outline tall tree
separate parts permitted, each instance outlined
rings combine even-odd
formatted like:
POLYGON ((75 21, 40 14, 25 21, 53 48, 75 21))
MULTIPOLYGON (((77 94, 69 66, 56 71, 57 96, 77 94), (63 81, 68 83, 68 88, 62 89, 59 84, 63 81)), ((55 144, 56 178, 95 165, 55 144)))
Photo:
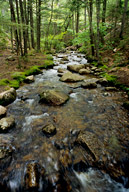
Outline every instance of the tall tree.
POLYGON ((93 0, 89 0, 89 12, 88 10, 89 14, 89 18, 90 30, 90 40, 91 46, 92 56, 94 56, 94 43, 93 30, 92 22, 93 8, 93 0))
POLYGON ((32 4, 33 0, 29 0, 30 16, 30 20, 31 34, 31 45, 33 49, 35 48, 34 41, 34 28, 33 15, 33 8, 32 4))
POLYGON ((124 3, 124 7, 122 21, 121 26, 120 37, 122 40, 123 36, 124 28, 126 20, 127 9, 128 5, 128 0, 125 0, 124 3))
POLYGON ((96 54, 98 61, 99 59, 99 41, 100 35, 99 37, 100 32, 99 28, 100 18, 100 0, 96 0, 96 9, 97 23, 97 39, 96 50, 96 54))
POLYGON ((37 51, 40 51, 40 44, 41 30, 41 0, 37 0, 36 2, 37 6, 36 4, 37 12, 37 51))
MULTIPOLYGON (((9 0, 10 7, 11 17, 11 21, 14 23, 16 23, 15 11, 14 10, 13 0, 9 0)), ((15 29, 14 30, 15 37, 17 52, 17 56, 19 53, 19 41, 17 28, 18 27, 14 26, 15 29)))

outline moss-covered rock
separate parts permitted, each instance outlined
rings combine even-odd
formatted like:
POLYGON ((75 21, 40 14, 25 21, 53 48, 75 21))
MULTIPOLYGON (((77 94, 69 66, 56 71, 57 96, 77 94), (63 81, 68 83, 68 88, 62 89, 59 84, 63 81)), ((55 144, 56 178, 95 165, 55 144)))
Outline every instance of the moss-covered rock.
POLYGON ((25 71, 25 76, 35 75, 41 73, 41 69, 40 71, 39 66, 35 66, 37 65, 30 67, 31 68, 25 71))
POLYGON ((5 116, 6 116, 7 109, 4 107, 0 105, 0 118, 4 117, 5 116))
POLYGON ((67 72, 64 74, 63 75, 60 79, 60 81, 67 82, 74 82, 83 81, 84 79, 85 78, 77 74, 74 74, 70 72, 67 72))
POLYGON ((24 81, 26 77, 24 72, 16 72, 14 73, 10 76, 14 79, 20 81, 18 82, 23 82, 24 81))
POLYGON ((2 118, 0 121, 0 132, 7 132, 10 128, 14 127, 15 123, 15 121, 13 117, 5 117, 7 118, 2 118))
POLYGON ((50 90, 46 90, 42 91, 42 93, 40 95, 40 102, 48 103, 49 104, 54 105, 58 105, 56 106, 64 104, 69 98, 70 97, 66 94, 64 92, 52 89, 50 90))
POLYGON ((13 102, 16 98, 16 90, 13 88, 10 89, 10 90, 3 92, 0 94, 0 105, 4 105, 5 106, 13 102))

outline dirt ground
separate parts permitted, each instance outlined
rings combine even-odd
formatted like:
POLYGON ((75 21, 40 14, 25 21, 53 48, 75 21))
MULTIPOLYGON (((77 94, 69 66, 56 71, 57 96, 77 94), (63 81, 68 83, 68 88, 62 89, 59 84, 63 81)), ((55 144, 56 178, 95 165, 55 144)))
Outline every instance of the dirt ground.
MULTIPOLYGON (((43 54, 44 53, 39 53, 33 54, 35 53, 30 54, 27 58, 22 58, 24 59, 19 58, 16 54, 11 53, 11 50, 9 49, 5 49, 7 50, 0 50, 0 80, 3 79, 7 79, 12 80, 11 74, 15 72, 22 72, 32 66, 37 65, 42 65, 45 57, 43 54), (6 58, 10 57, 11 56, 15 59, 12 61, 10 61, 6 58)), ((3 86, 0 86, 0 92, 4 91, 8 88, 7 87, 3 86)))

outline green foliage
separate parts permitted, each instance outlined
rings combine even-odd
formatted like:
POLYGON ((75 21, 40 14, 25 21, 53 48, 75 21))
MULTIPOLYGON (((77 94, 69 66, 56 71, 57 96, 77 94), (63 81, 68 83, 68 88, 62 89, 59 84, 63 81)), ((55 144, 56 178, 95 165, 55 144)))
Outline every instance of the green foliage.
POLYGON ((0 81, 0 86, 5 86, 9 84, 9 80, 7 79, 3 79, 1 80, 0 81))
POLYGON ((105 72, 102 76, 107 79, 107 80, 110 84, 117 85, 118 84, 117 80, 117 76, 113 75, 110 75, 106 73, 105 72))
POLYGON ((31 68, 25 71, 25 76, 34 75, 41 73, 41 69, 40 71, 39 66, 35 66, 37 65, 30 67, 31 68))
POLYGON ((9 86, 14 88, 17 89, 20 87, 20 82, 17 80, 11 80, 13 81, 9 81, 9 86))
POLYGON ((44 64, 39 66, 40 69, 45 69, 53 67, 54 63, 52 60, 44 60, 44 64))
POLYGON ((54 60, 53 59, 52 55, 46 55, 46 59, 50 60, 54 60))
POLYGON ((19 82, 23 82, 24 81, 26 77, 25 78, 25 73, 23 72, 16 72, 11 75, 13 79, 15 79, 19 81, 19 82))

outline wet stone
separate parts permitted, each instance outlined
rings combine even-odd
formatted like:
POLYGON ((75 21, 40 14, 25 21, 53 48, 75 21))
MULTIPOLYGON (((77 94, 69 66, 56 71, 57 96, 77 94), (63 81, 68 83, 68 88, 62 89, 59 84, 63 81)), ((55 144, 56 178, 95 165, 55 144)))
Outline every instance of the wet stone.
POLYGON ((53 124, 49 124, 45 126, 42 128, 43 133, 49 136, 51 136, 55 134, 56 132, 56 128, 53 124))
POLYGON ((59 72, 57 73, 62 73, 66 72, 66 69, 60 68, 59 67, 57 71, 59 72))
POLYGON ((117 91, 117 88, 115 87, 106 87, 105 90, 108 91, 117 91))
POLYGON ((70 73, 72 72, 68 72, 64 74, 60 79, 60 81, 67 82, 74 82, 83 81, 84 79, 84 77, 80 76, 81 75, 70 73))
POLYGON ((80 69, 79 72, 79 74, 83 75, 90 74, 90 70, 86 69, 80 69))
POLYGON ((73 72, 79 72, 80 69, 85 68, 85 65, 84 64, 81 64, 77 65, 69 65, 68 64, 67 69, 73 72))
POLYGON ((34 162, 35 163, 31 163, 27 165, 25 177, 25 184, 27 189, 34 188, 35 189, 39 188, 39 176, 40 178, 38 167, 40 166, 38 164, 34 162))
POLYGON ((0 132, 7 132, 9 129, 14 127, 15 125, 15 121, 13 117, 5 117, 7 118, 2 118, 0 121, 0 132))
POLYGON ((4 166, 4 168, 8 166, 9 166, 10 163, 12 158, 12 154, 14 150, 12 146, 10 145, 12 144, 6 143, 0 143, 0 168, 3 168, 4 166))
POLYGON ((0 105, 0 118, 4 117, 5 116, 6 116, 7 109, 4 107, 0 105))
POLYGON ((65 93, 64 92, 52 89, 50 90, 44 90, 40 95, 40 102, 44 103, 43 102, 53 105, 58 105, 56 106, 64 104, 69 98, 69 96, 65 93))
POLYGON ((97 84, 94 82, 84 82, 84 84, 83 82, 81 86, 84 88, 92 89, 93 88, 97 88, 97 84))
POLYGON ((10 90, 0 93, 0 105, 4 105, 5 106, 13 102, 16 98, 16 90, 13 88, 10 89, 10 90))
POLYGON ((30 83, 34 82, 34 76, 32 75, 27 77, 26 77, 25 81, 26 83, 30 83))
POLYGON ((104 78, 100 78, 97 82, 99 84, 104 85, 102 86, 107 86, 108 85, 108 81, 104 78))

